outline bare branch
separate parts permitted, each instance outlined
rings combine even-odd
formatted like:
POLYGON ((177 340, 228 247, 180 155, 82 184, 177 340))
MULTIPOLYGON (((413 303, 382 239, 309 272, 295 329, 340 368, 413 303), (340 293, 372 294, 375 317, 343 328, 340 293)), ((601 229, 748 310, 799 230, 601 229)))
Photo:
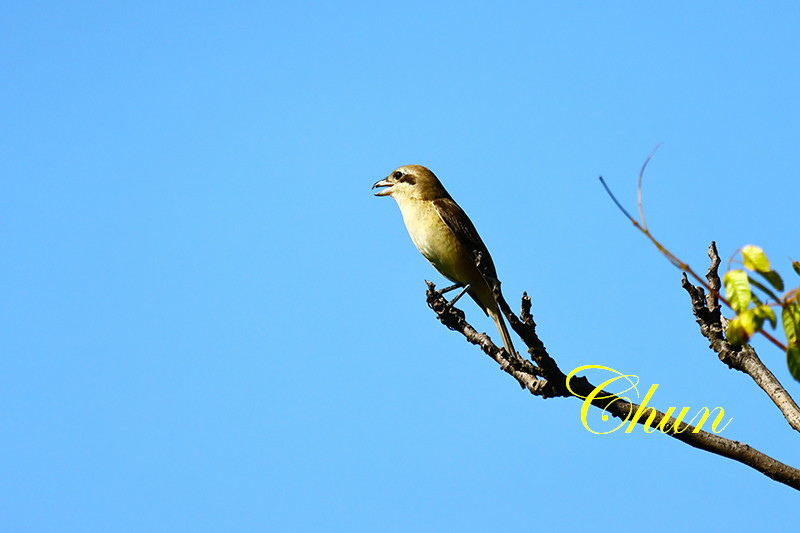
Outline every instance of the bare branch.
POLYGON ((505 350, 496 346, 486 333, 479 333, 467 322, 463 311, 449 304, 439 291, 435 291, 435 285, 431 281, 426 281, 428 287, 426 293, 428 305, 436 314, 441 323, 450 329, 461 333, 472 344, 479 346, 481 350, 499 364, 501 369, 516 379, 522 387, 528 390, 535 395, 542 395, 542 391, 546 384, 546 380, 539 379, 542 371, 532 363, 516 354, 510 354, 505 350))
POLYGON ((749 345, 733 346, 724 337, 724 326, 720 308, 718 292, 720 285, 718 270, 720 259, 714 242, 712 242, 708 252, 711 262, 707 275, 708 286, 710 290, 707 297, 701 287, 692 285, 684 273, 681 286, 690 294, 694 314, 702 335, 709 340, 709 346, 728 367, 742 372, 750 376, 753 380, 769 397, 783 414, 790 426, 800 432, 800 408, 772 372, 763 364, 753 347, 749 345))
MULTIPOLYGON (((445 326, 462 334, 469 342, 478 346, 498 364, 502 370, 512 376, 521 386, 532 394, 544 398, 573 396, 568 390, 566 378, 537 335, 535 322, 531 313, 531 300, 526 294, 522 297, 521 316, 515 315, 502 297, 497 280, 493 280, 495 292, 500 306, 512 327, 524 341, 534 363, 496 346, 486 334, 477 332, 466 320, 463 311, 451 306, 431 282, 427 282, 427 303, 445 326)), ((666 434, 694 447, 729 458, 749 466, 774 480, 800 490, 800 471, 773 458, 743 443, 725 438, 705 431, 697 431, 692 425, 680 423, 673 417, 667 418, 665 414, 653 409, 656 415, 653 427, 667 427, 666 434)), ((630 419, 640 406, 604 390, 591 404, 624 421, 630 419)), ((596 388, 584 377, 575 377, 569 383, 576 394, 586 397, 596 388)), ((640 417, 636 423, 644 424, 646 420, 640 417)))

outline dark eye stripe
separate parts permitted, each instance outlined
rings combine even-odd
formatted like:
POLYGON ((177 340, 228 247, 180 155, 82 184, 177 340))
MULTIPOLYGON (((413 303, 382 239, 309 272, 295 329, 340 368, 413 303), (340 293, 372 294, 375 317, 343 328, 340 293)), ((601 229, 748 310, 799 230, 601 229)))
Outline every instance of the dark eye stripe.
POLYGON ((414 177, 408 174, 404 174, 399 171, 394 171, 393 176, 398 183, 405 182, 411 185, 415 185, 416 181, 414 177))

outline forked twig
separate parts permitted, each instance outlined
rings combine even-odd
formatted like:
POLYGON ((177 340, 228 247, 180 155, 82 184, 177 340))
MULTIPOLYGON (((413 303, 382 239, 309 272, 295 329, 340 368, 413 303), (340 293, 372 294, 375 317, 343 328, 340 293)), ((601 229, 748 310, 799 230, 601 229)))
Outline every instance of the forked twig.
MULTIPOLYGON (((642 166, 638 177, 637 194, 637 201, 640 217, 639 221, 635 220, 621 204, 610 189, 603 177, 599 175, 599 180, 610 197, 618 208, 638 230, 648 238, 653 244, 668 260, 671 264, 689 275, 729 308, 733 309, 729 301, 716 289, 712 287, 687 264, 672 253, 654 237, 646 226, 643 205, 642 183, 645 169, 655 153, 663 143, 659 143, 648 156, 642 166)), ((785 345, 762 328, 759 333, 783 351, 787 349, 785 345)))

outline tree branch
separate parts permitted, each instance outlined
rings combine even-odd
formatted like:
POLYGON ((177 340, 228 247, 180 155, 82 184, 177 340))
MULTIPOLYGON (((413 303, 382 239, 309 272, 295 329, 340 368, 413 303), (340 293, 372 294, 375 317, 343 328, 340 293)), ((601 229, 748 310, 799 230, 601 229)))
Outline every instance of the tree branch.
POLYGON ((709 346, 728 367, 749 375, 753 380, 768 396, 783 414, 790 426, 800 432, 800 408, 772 372, 763 363, 751 345, 733 346, 724 338, 724 326, 718 296, 721 284, 718 272, 720 261, 715 242, 711 242, 708 252, 711 262, 706 276, 710 290, 707 297, 702 288, 691 284, 684 272, 681 285, 690 295, 694 314, 702 335, 709 340, 709 346))
MULTIPOLYGON (((511 354, 495 345, 487 334, 477 332, 466 320, 463 311, 451 306, 431 282, 427 282, 427 303, 446 327, 462 334, 469 342, 478 346, 498 364, 502 370, 512 376, 521 386, 532 394, 544 398, 573 396, 568 389, 566 377, 549 353, 536 332, 536 326, 531 311, 531 301, 527 294, 523 294, 520 317, 514 314, 500 293, 498 280, 491 279, 499 305, 514 330, 526 344, 532 361, 527 360, 516 354, 511 354)), ((694 447, 729 458, 749 466, 775 480, 800 491, 800 470, 784 464, 745 444, 704 431, 695 432, 695 428, 652 408, 656 415, 651 427, 664 427, 666 434, 694 447)), ((591 404, 622 420, 629 420, 640 406, 621 397, 603 391, 591 404)), ((571 389, 578 395, 586 397, 597 388, 584 377, 575 377, 570 380, 571 389)), ((639 417, 636 423, 645 424, 647 417, 639 417)))

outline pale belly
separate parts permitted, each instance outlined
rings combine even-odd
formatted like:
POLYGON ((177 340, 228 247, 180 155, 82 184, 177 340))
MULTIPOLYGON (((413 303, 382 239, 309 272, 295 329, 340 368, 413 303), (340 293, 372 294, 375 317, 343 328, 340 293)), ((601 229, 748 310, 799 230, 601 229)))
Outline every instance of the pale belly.
POLYGON ((405 224, 413 243, 426 259, 443 275, 452 281, 464 283, 469 281, 458 279, 459 263, 469 258, 464 257, 464 251, 449 228, 441 219, 433 206, 425 202, 413 201, 406 203, 401 209, 405 224))

